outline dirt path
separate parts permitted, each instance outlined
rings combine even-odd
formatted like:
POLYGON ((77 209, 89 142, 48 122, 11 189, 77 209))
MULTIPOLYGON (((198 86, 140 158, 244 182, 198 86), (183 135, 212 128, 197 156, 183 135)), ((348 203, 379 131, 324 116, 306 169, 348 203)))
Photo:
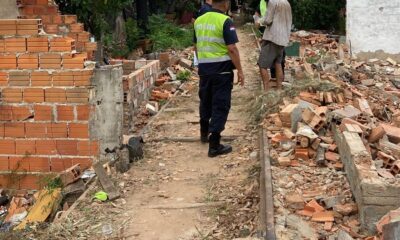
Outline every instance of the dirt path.
MULTIPOLYGON (((257 169, 258 161, 256 156, 257 150, 257 136, 255 128, 249 125, 249 114, 246 110, 254 97, 258 84, 258 75, 254 64, 256 55, 254 40, 249 31, 239 30, 240 47, 247 83, 245 89, 235 85, 233 92, 232 107, 224 135, 232 135, 239 136, 232 144, 235 151, 229 155, 213 159, 207 157, 208 146, 199 142, 189 143, 163 142, 147 142, 145 149, 145 158, 134 165, 129 173, 134 183, 132 190, 126 197, 126 215, 132 216, 132 220, 125 229, 125 234, 126 239, 146 240, 209 239, 230 239, 230 237, 245 237, 256 232, 258 215, 258 195, 257 173, 251 170, 257 169)), ((173 100, 166 112, 162 113, 152 125, 147 139, 157 139, 165 137, 180 137, 187 136, 198 137, 199 128, 198 121, 198 107, 197 86, 191 93, 191 97, 179 97, 173 100)))

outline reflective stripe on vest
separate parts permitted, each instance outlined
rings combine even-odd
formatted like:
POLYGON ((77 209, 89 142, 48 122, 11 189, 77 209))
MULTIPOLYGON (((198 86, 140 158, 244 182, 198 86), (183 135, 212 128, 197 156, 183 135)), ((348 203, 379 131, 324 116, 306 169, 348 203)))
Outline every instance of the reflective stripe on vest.
POLYGON ((223 38, 213 37, 200 37, 196 39, 198 40, 196 41, 201 41, 212 42, 225 44, 225 40, 223 38))
POLYGON ((199 59, 198 62, 201 63, 208 63, 223 62, 231 60, 232 59, 228 56, 222 56, 224 57, 214 58, 209 58, 199 59))
POLYGON ((221 13, 215 12, 208 12, 201 16, 195 21, 194 25, 197 43, 197 55, 199 63, 208 63, 228 61, 230 60, 228 53, 228 49, 225 43, 223 35, 223 27, 226 21, 229 17, 221 13))
POLYGON ((260 13, 262 17, 264 17, 267 11, 267 4, 266 0, 260 0, 260 13))

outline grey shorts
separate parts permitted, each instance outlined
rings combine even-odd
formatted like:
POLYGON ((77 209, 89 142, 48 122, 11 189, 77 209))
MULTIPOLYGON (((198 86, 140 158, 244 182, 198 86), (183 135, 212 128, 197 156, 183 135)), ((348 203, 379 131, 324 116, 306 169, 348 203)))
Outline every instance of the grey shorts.
POLYGON ((282 46, 276 45, 275 43, 268 41, 263 41, 262 43, 261 50, 258 62, 258 64, 260 68, 269 69, 275 64, 279 64, 282 62, 283 58, 284 47, 282 46))

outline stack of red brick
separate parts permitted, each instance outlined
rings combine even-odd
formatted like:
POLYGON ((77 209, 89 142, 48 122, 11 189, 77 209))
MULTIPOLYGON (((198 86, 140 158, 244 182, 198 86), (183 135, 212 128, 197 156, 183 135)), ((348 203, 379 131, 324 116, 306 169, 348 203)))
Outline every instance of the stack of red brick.
POLYGON ((61 15, 58 10, 58 6, 51 0, 18 0, 19 5, 21 14, 21 18, 32 19, 41 19, 44 27, 45 32, 49 34, 58 34, 63 36, 67 36, 75 40, 76 47, 77 51, 83 52, 87 53, 89 59, 92 59, 93 53, 97 48, 97 44, 90 41, 90 33, 85 31, 84 30, 84 25, 77 22, 77 15, 61 15))
MULTIPOLYGON (((98 142, 90 137, 89 124, 89 119, 93 109, 89 100, 93 70, 84 68, 87 53, 76 53, 76 41, 70 37, 41 34, 37 34, 42 31, 41 20, 29 19, 0 20, 0 102, 0 187, 16 189, 39 189, 44 182, 39 180, 46 174, 57 173, 69 168, 76 164, 80 164, 82 168, 90 167, 94 159, 98 157, 99 151, 98 142)), ((56 6, 49 6, 47 1, 32 0, 24 2, 23 12, 34 11, 37 17, 50 14, 54 17, 58 14, 56 6)))
POLYGON ((122 64, 124 77, 123 75, 124 106, 124 127, 126 130, 131 129, 132 125, 133 113, 137 112, 142 102, 148 100, 150 96, 150 89, 154 86, 155 80, 159 76, 160 72, 160 62, 156 60, 112 60, 110 64, 122 64))

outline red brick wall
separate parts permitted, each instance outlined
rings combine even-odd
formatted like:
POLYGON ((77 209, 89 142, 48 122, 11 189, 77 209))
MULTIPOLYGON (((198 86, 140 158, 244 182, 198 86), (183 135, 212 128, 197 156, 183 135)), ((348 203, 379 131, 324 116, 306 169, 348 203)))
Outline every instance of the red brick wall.
POLYGON ((21 18, 28 19, 41 19, 45 32, 49 34, 58 34, 62 36, 69 37, 75 40, 75 46, 78 51, 83 52, 87 52, 89 60, 93 58, 93 53, 97 48, 96 42, 90 42, 90 33, 85 31, 84 30, 84 24, 77 22, 77 15, 62 15, 59 13, 58 6, 54 4, 52 0, 17 0, 20 11, 21 18))
POLYGON ((134 120, 133 115, 138 111, 140 106, 143 102, 148 100, 150 96, 150 91, 159 75, 161 71, 160 65, 160 61, 156 60, 112 60, 110 64, 122 64, 123 69, 124 73, 123 80, 124 104, 124 119, 123 123, 124 127, 124 131, 127 132, 132 129, 134 120))
POLYGON ((75 16, 63 16, 58 13, 57 6, 49 5, 48 0, 21 0, 20 4, 23 17, 36 19, 18 19, 0 20, 0 169, 0 188, 31 189, 40 188, 44 183, 38 180, 45 174, 60 172, 78 163, 84 168, 90 167, 94 159, 98 157, 99 153, 98 141, 90 138, 89 119, 94 109, 90 103, 90 93, 93 70, 84 67, 84 62, 93 51, 81 46, 88 42, 89 35, 77 21, 75 16), (76 36, 54 35, 59 31, 50 32, 52 35, 45 34, 41 28, 50 29, 54 24, 58 26, 67 25, 76 36), (75 53, 80 48, 85 53, 75 53))

